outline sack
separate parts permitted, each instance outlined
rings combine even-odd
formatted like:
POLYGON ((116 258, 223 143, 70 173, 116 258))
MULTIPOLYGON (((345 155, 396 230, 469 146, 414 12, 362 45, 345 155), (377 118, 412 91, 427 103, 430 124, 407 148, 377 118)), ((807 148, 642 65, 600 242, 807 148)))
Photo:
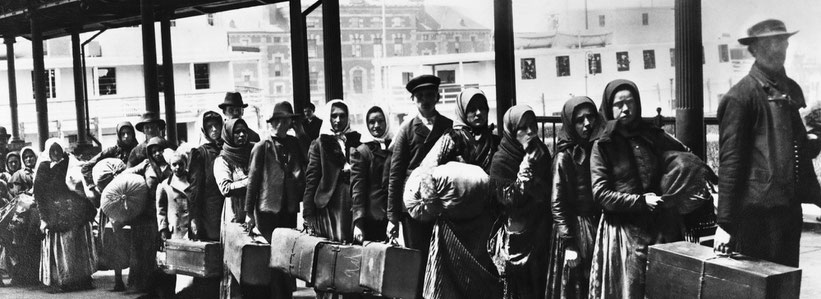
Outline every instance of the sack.
POLYGON ((691 153, 678 151, 667 151, 662 154, 662 161, 664 162, 665 170, 660 183, 660 189, 663 193, 662 198, 667 206, 673 207, 675 211, 682 215, 690 213, 712 200, 708 183, 713 182, 717 182, 717 177, 710 167, 698 157, 691 153))
POLYGON ((363 246, 359 284, 376 295, 392 298, 419 298, 419 278, 422 271, 422 256, 419 250, 411 249, 379 242, 366 242, 363 246))
POLYGON ((114 178, 116 176, 126 169, 126 165, 120 159, 112 158, 107 158, 98 162, 92 169, 92 178, 94 183, 100 190, 104 190, 105 188, 114 178))
POLYGON ((271 272, 268 266, 271 252, 270 245, 265 239, 260 236, 250 236, 239 223, 227 223, 223 232, 224 240, 224 263, 228 267, 230 272, 239 283, 250 285, 268 285, 271 281, 271 272))
POLYGON ((271 240, 276 240, 271 246, 271 252, 270 267, 304 281, 309 284, 313 283, 315 271, 315 253, 317 246, 321 243, 333 243, 323 238, 314 236, 289 228, 276 228, 273 232, 271 240))
POLYGON ((364 289, 359 284, 362 253, 362 247, 357 245, 348 245, 326 242, 320 242, 316 248, 316 268, 314 282, 314 286, 317 291, 325 291, 337 293, 362 293, 364 289))
POLYGON ((135 174, 123 174, 114 178, 111 182, 104 190, 101 197, 101 208, 104 213, 114 221, 121 223, 126 223, 134 219, 143 212, 148 200, 148 187, 143 177, 135 174))
POLYGON ((488 176, 481 167, 458 162, 450 162, 430 169, 418 168, 412 172, 406 184, 404 196, 404 201, 410 215, 415 219, 422 221, 430 221, 436 218, 441 213, 451 219, 465 219, 472 218, 480 214, 491 201, 491 193, 488 176))

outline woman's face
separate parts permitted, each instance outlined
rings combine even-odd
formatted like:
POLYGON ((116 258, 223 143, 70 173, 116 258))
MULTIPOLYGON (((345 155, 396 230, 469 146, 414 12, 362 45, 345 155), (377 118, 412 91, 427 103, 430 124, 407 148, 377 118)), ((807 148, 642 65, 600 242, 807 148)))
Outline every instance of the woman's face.
POLYGON ((218 140, 221 138, 222 122, 218 120, 213 119, 209 119, 211 120, 206 121, 205 126, 206 133, 211 140, 218 140))
POLYGON ((50 158, 52 162, 56 162, 62 159, 63 154, 63 150, 61 146, 55 143, 49 149, 49 158, 50 158))
POLYGON ((368 120, 367 126, 369 131, 372 136, 377 137, 382 136, 385 132, 387 128, 386 120, 384 114, 378 111, 376 111, 369 114, 367 118, 368 120))
POLYGON ((472 127, 475 128, 487 126, 488 120, 488 116, 489 108, 486 99, 482 97, 471 101, 466 110, 466 116, 467 124, 472 127))
POLYGON ((637 109, 638 108, 638 104, 634 98, 633 93, 629 90, 622 90, 617 92, 614 96, 612 110, 614 118, 618 120, 620 124, 626 125, 631 123, 639 117, 637 109))
POLYGON ((340 107, 333 106, 331 110, 330 116, 332 127, 334 131, 340 131, 347 127, 348 123, 348 115, 345 110, 340 107))
POLYGON ((594 108, 589 105, 585 105, 575 109, 573 117, 574 128, 576 132, 581 138, 588 141, 592 134, 594 124, 596 120, 597 114, 594 108))
POLYGON ((119 133, 121 142, 128 142, 135 139, 135 135, 134 131, 132 127, 125 126, 121 128, 120 129, 118 133, 119 133))
POLYGON ((36 160, 36 156, 29 151, 25 151, 22 156, 23 156, 23 162, 25 166, 29 168, 33 168, 35 166, 36 160))
POLYGON ((247 126, 245 123, 237 123, 234 127, 233 129, 232 136, 236 144, 240 146, 243 146, 248 144, 247 126))
POLYGON ((9 173, 13 173, 20 169, 21 167, 20 158, 17 156, 12 156, 8 158, 7 165, 9 169, 8 170, 9 173))
POLYGON ((162 147, 158 146, 153 146, 149 148, 149 154, 155 162, 161 165, 166 163, 164 159, 162 154, 163 150, 162 147))
POLYGON ((516 140, 526 149, 531 140, 537 137, 537 128, 535 119, 532 114, 525 114, 521 120, 519 126, 516 130, 516 140))

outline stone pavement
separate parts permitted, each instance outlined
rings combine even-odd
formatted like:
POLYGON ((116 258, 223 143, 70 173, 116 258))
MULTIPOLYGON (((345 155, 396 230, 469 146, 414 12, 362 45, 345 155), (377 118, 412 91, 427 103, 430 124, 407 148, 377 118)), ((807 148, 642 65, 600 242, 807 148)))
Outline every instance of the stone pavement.
MULTIPOLYGON (((801 298, 810 299, 821 298, 821 260, 821 222, 814 219, 821 214, 821 208, 804 204, 804 227, 801 242, 801 253, 800 260, 802 270, 801 298)), ((94 274, 95 289, 87 291, 57 294, 50 294, 42 287, 25 288, 19 287, 6 287, 0 288, 0 298, 30 299, 47 299, 52 298, 57 299, 86 298, 90 299, 103 298, 126 298, 131 299, 139 297, 134 294, 114 293, 109 291, 113 286, 113 271, 101 271, 94 274)), ((303 282, 298 281, 298 291, 294 294, 296 299, 309 298, 314 298, 314 292, 310 289, 305 287, 303 282)), ((178 279, 182 285, 185 279, 178 279)), ((4 282, 9 283, 8 278, 4 282)))

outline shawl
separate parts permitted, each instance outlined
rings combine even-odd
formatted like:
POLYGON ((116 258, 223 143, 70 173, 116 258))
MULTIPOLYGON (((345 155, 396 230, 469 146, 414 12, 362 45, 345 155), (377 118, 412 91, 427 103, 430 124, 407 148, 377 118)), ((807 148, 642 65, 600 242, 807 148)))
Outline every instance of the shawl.
POLYGON ((348 105, 340 99, 335 99, 326 103, 322 108, 322 114, 329 118, 327 121, 323 121, 320 131, 320 134, 342 136, 347 133, 351 132, 350 119, 350 113, 348 105), (331 116, 332 108, 334 107, 338 107, 344 110, 349 117, 348 123, 346 127, 338 131, 334 131, 333 128, 331 116))
POLYGON ((598 137, 604 138, 608 138, 618 131, 621 135, 628 134, 624 137, 631 137, 644 134, 648 131, 663 131, 651 123, 644 121, 641 116, 641 104, 640 97, 637 86, 631 81, 623 79, 619 79, 609 82, 603 94, 602 103, 600 109, 600 114, 607 122, 598 137), (635 113, 638 117, 631 123, 626 126, 625 130, 620 130, 622 125, 614 118, 613 111, 613 103, 615 94, 623 90, 630 90, 633 95, 636 107, 636 111, 630 113, 635 113))
POLYGON ((217 112, 210 110, 203 112, 199 119, 197 120, 199 124, 197 125, 200 129, 200 145, 207 144, 215 144, 218 148, 222 146, 222 139, 216 140, 212 140, 208 135, 205 127, 207 118, 208 119, 220 120, 220 125, 223 126, 223 119, 221 115, 217 112))
POLYGON ((506 112, 503 118, 503 133, 501 142, 497 151, 493 157, 490 172, 491 179, 503 181, 515 181, 519 170, 519 166, 523 160, 526 154, 525 148, 519 142, 516 138, 516 131, 525 115, 529 114, 535 118, 535 114, 529 105, 515 105, 506 112))
POLYGON ((589 139, 584 139, 576 132, 575 127, 574 115, 579 108, 584 106, 588 106, 592 107, 595 113, 595 104, 589 97, 583 96, 570 98, 564 105, 561 113, 562 127, 558 133, 557 151, 563 151, 567 149, 571 149, 573 159, 576 164, 582 165, 589 154, 592 146, 592 142, 597 136, 604 122, 600 113, 597 116, 589 139))
POLYGON ((246 139, 246 144, 242 145, 239 145, 234 138, 234 130, 239 124, 243 124, 247 127, 246 123, 243 119, 237 118, 239 119, 231 119, 226 121, 222 129, 221 139, 223 140, 222 150, 219 155, 223 157, 227 162, 233 165, 236 165, 245 170, 247 170, 250 159, 250 155, 252 147, 250 141, 250 135, 246 139))
MULTIPOLYGON (((453 120, 453 129, 471 128, 471 126, 467 124, 467 111, 470 104, 475 100, 480 100, 484 101, 484 106, 489 107, 487 103, 488 101, 484 93, 479 88, 469 88, 462 91, 457 98, 455 112, 456 116, 453 120)), ((473 128, 476 129, 487 129, 487 123, 485 126, 480 128, 473 128)))
POLYGON ((128 121, 124 121, 119 123, 116 127, 117 141, 117 145, 126 155, 131 152, 132 149, 138 145, 138 141, 136 139, 134 126, 128 121), (126 141, 122 141, 122 137, 120 132, 122 128, 129 128, 131 132, 130 138, 126 141))
MULTIPOLYGON (((384 112, 382 108, 378 106, 373 106, 367 111, 365 124, 366 128, 370 120, 370 115, 376 112, 380 113, 384 116, 386 121, 386 125, 384 133, 380 136, 375 136, 371 134, 363 135, 363 138, 361 140, 362 143, 374 142, 378 142, 382 150, 386 149, 392 138, 393 133, 391 130, 390 122, 388 119, 388 115, 384 112)), ((369 134, 370 132, 369 128, 368 130, 369 134)))

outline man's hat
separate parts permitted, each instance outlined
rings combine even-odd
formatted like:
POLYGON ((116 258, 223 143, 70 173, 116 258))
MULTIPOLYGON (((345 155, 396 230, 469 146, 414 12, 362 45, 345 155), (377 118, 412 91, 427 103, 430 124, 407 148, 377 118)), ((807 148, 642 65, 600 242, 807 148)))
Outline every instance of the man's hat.
POLYGON ((757 39, 767 37, 782 36, 786 35, 788 37, 797 33, 799 31, 788 32, 785 25, 781 20, 769 19, 760 22, 754 25, 747 30, 748 37, 738 39, 738 42, 743 45, 750 45, 757 39))
POLYGON ((272 115, 266 122, 271 122, 276 119, 289 118, 293 118, 298 116, 294 112, 292 105, 287 101, 282 101, 275 104, 272 115))
POLYGON ((141 121, 136 124, 135 127, 137 131, 142 132, 143 132, 143 128, 145 124, 152 123, 158 123, 162 129, 166 126, 166 122, 159 117, 159 113, 155 112, 147 112, 142 115, 142 117, 141 121))
POLYGON ((9 136, 11 135, 7 133, 7 129, 3 126, 0 126, 0 136, 10 137, 9 136))
POLYGON ((223 109, 227 106, 235 106, 245 108, 249 105, 244 103, 243 102, 242 97, 240 93, 238 92, 227 92, 225 96, 224 102, 217 106, 221 109, 223 109))
POLYGON ((431 87, 438 88, 442 80, 434 75, 424 75, 418 76, 412 79, 407 83, 406 88, 411 94, 417 89, 427 87, 431 87))

